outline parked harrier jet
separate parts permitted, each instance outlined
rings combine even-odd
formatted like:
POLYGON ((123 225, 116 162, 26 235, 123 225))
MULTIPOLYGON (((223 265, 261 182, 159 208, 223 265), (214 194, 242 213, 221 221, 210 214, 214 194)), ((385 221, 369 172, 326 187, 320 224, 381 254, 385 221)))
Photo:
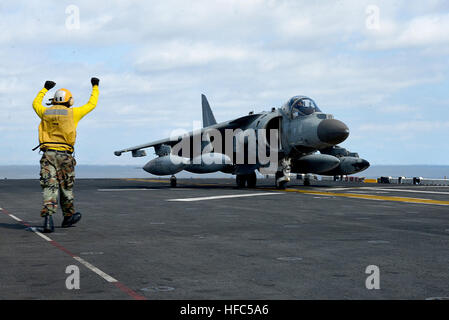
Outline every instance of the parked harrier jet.
POLYGON ((238 187, 255 187, 257 180, 255 170, 262 172, 269 167, 275 175, 276 188, 284 188, 292 173, 310 173, 333 176, 353 174, 364 170, 369 167, 369 162, 337 145, 345 140, 349 134, 349 129, 344 123, 321 111, 313 100, 305 96, 295 96, 290 99, 280 108, 273 108, 268 112, 254 113, 229 121, 217 123, 206 98, 202 95, 203 128, 180 135, 120 150, 113 153, 118 156, 125 152, 131 151, 133 157, 146 156, 144 148, 153 147, 158 157, 148 162, 142 169, 154 175, 172 175, 171 184, 176 185, 175 174, 183 170, 195 173, 209 173, 219 171, 235 175, 238 187), (267 151, 270 161, 263 162, 260 154, 255 149, 267 151), (256 147, 250 145, 254 139, 256 147), (265 135, 258 134, 266 131, 265 135))

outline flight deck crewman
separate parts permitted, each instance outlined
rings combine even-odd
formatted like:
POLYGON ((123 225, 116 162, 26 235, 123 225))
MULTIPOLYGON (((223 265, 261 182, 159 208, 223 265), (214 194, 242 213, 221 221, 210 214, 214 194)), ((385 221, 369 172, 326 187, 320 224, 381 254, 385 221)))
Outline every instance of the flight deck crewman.
POLYGON ((43 190, 43 207, 40 214, 44 219, 43 233, 54 232, 54 227, 52 215, 56 213, 58 194, 60 189, 60 203, 64 218, 61 227, 69 227, 81 220, 81 213, 75 212, 74 205, 73 187, 75 176, 74 169, 76 162, 73 156, 76 134, 76 128, 78 123, 82 118, 96 107, 99 94, 99 78, 91 78, 92 92, 88 103, 80 107, 72 108, 74 101, 72 94, 66 89, 58 89, 48 105, 52 107, 43 107, 42 101, 46 93, 57 84, 52 81, 46 81, 44 87, 38 94, 33 102, 33 108, 41 120, 39 127, 39 147, 43 153, 40 163, 40 183, 43 190))

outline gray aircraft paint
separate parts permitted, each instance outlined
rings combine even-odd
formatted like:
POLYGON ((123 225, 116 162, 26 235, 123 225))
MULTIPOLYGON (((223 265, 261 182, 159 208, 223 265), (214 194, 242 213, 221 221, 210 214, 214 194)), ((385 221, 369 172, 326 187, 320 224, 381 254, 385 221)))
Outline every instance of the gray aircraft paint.
POLYGON ((243 185, 251 179, 255 179, 255 170, 263 171, 267 164, 261 162, 263 157, 252 154, 256 152, 268 152, 271 168, 275 158, 276 183, 283 185, 290 180, 290 173, 315 173, 323 175, 344 175, 353 174, 364 170, 369 167, 369 162, 360 158, 357 153, 350 152, 343 148, 336 146, 349 136, 349 129, 343 122, 336 119, 332 115, 324 113, 318 108, 313 100, 305 96, 296 96, 291 98, 280 108, 272 108, 270 112, 253 113, 233 120, 217 123, 205 94, 201 95, 203 124, 203 128, 180 134, 176 134, 168 138, 113 152, 118 156, 125 152, 131 151, 134 157, 145 156, 141 149, 153 147, 159 157, 152 160, 144 166, 144 170, 157 175, 172 175, 183 170, 198 173, 207 173, 220 171, 237 175, 238 180, 240 175, 239 187, 243 178, 243 185), (206 131, 211 130, 222 134, 225 146, 230 140, 233 146, 227 148, 213 148, 214 141, 210 141, 206 131), (252 150, 243 157, 247 161, 243 163, 238 161, 239 149, 252 150), (278 135, 278 139, 260 135, 264 130, 275 131, 278 135), (195 154, 191 154, 190 141, 199 141, 201 148, 194 147, 195 154), (229 130, 234 134, 231 140, 224 137, 229 130), (167 155, 181 149, 184 153, 188 148, 188 153, 167 155), (206 161, 202 157, 209 159, 217 159, 218 163, 206 161), (250 147, 255 138, 255 148, 250 147))

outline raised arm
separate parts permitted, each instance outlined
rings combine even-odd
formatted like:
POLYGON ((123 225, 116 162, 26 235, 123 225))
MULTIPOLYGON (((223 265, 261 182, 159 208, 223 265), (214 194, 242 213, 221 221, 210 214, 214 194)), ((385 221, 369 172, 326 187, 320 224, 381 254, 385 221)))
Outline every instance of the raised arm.
POLYGON ((44 88, 40 91, 39 92, 35 98, 32 105, 37 115, 41 118, 42 118, 46 108, 42 105, 42 101, 46 93, 52 88, 56 85, 56 83, 52 81, 47 80, 44 85, 44 88))
POLYGON ((93 110, 96 106, 98 101, 99 93, 99 80, 100 79, 92 77, 91 80, 92 88, 92 92, 88 102, 84 105, 83 106, 74 108, 74 119, 76 123, 80 120, 87 114, 93 110))

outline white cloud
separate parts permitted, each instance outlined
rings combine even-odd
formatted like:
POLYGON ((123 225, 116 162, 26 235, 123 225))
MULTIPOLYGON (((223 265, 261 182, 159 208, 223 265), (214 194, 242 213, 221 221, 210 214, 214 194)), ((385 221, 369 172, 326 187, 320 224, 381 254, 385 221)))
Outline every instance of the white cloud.
MULTIPOLYGON (((373 1, 380 7, 381 29, 378 33, 365 28, 366 8, 372 1, 321 2, 317 4, 304 1, 163 1, 78 1, 81 23, 79 31, 65 29, 65 3, 19 1, 2 4, 0 45, 0 111, 4 115, 0 120, 0 130, 4 135, 0 142, 0 149, 14 151, 13 139, 35 143, 38 120, 31 108, 31 102, 46 79, 56 80, 58 87, 68 87, 75 96, 76 106, 84 103, 90 95, 90 76, 100 77, 100 102, 98 108, 80 123, 79 142, 90 145, 121 144, 125 147, 161 138, 173 129, 180 127, 190 129, 192 121, 201 119, 200 93, 206 93, 218 120, 222 121, 246 114, 249 110, 262 111, 280 105, 295 94, 305 94, 315 99, 325 112, 333 113, 346 122, 367 123, 357 119, 363 111, 379 121, 389 113, 413 112, 420 102, 406 96, 416 89, 447 81, 448 62, 440 58, 447 45, 448 16, 441 1, 434 1, 428 5, 421 2, 397 1, 373 1), (84 140, 82 131, 89 135, 89 141, 84 140)), ((86 162, 111 161, 134 161, 127 159, 110 159, 108 154, 84 158, 86 162)), ((367 126, 358 131, 361 141, 369 139, 375 128, 367 126)), ((406 119, 395 120, 405 133, 407 129, 401 121, 417 120, 408 115, 406 119)), ((430 114, 423 112, 421 121, 432 123, 430 114)), ((26 150, 19 157, 28 161, 26 150)), ((449 116, 443 109, 440 116, 449 116)), ((432 95, 432 88, 425 95, 432 95)), ((380 137, 375 143, 384 142, 380 137)))
POLYGON ((436 120, 434 121, 423 120, 419 121, 403 121, 395 123, 383 124, 363 124, 358 127, 358 131, 373 133, 382 133, 386 135, 390 135, 391 138, 397 137, 397 134, 405 134, 408 136, 416 136, 423 133, 428 132, 432 132, 445 130, 449 128, 449 121, 440 121, 436 120))
POLYGON ((420 48, 425 49, 429 47, 449 47, 449 33, 446 31, 449 30, 449 14, 431 14, 422 16, 415 17, 407 21, 397 22, 386 20, 382 21, 382 27, 379 32, 373 31, 369 33, 368 39, 359 44, 359 47, 363 49, 374 49, 383 50, 403 48, 420 48))
POLYGON ((200 42, 171 41, 167 43, 160 43, 150 46, 145 46, 136 53, 137 57, 135 64, 138 69, 145 71, 172 69, 187 67, 192 67, 206 65, 212 62, 219 61, 228 61, 235 62, 245 60, 251 58, 251 53, 245 49, 237 46, 227 46, 216 44, 200 42))

